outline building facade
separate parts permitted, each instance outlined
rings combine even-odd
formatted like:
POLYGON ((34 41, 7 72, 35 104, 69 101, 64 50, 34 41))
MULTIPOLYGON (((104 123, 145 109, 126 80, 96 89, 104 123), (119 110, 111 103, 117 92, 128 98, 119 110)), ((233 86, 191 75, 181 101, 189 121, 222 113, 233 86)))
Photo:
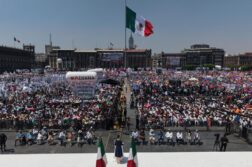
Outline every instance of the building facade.
POLYGON ((130 50, 126 50, 126 57, 127 67, 134 68, 144 68, 151 67, 151 56, 152 52, 151 49, 128 49, 130 50))
POLYGON ((163 62, 162 59, 161 54, 154 54, 152 57, 151 64, 153 69, 154 68, 162 67, 163 62))
POLYGON ((239 54, 240 55, 226 56, 224 58, 224 66, 227 67, 233 67, 248 66, 252 66, 252 54, 251 52, 247 52, 249 53, 239 54))
POLYGON ((239 62, 239 56, 237 55, 233 56, 229 55, 230 56, 225 56, 224 59, 224 67, 238 67, 240 63, 239 62))
POLYGON ((181 53, 166 53, 162 52, 161 54, 162 64, 162 68, 173 69, 177 68, 178 67, 182 67, 186 65, 186 61, 185 61, 186 59, 185 54, 181 53))
POLYGON ((46 57, 44 61, 46 62, 43 62, 43 66, 45 67, 45 66, 49 65, 49 56, 53 50, 58 50, 61 48, 58 46, 53 46, 52 43, 51 41, 49 45, 45 45, 45 55, 46 57))
POLYGON ((210 47, 209 45, 203 44, 194 44, 196 45, 192 45, 190 49, 186 49, 181 52, 184 54, 185 54, 186 64, 187 65, 198 67, 202 66, 206 64, 218 65, 223 67, 224 63, 224 59, 225 51, 222 49, 210 47))
POLYGON ((241 54, 239 57, 239 65, 242 66, 252 66, 252 53, 243 53, 245 54, 241 54))
POLYGON ((10 72, 14 71, 17 69, 31 69, 34 62, 34 52, 24 50, 24 49, 11 48, 11 47, 0 46, 0 72, 6 72, 4 71, 10 72))
POLYGON ((48 65, 47 57, 45 53, 38 53, 36 54, 35 55, 35 67, 33 68, 43 68, 47 65, 48 65))
POLYGON ((75 65, 76 69, 87 69, 94 68, 98 65, 99 57, 97 56, 97 52, 94 50, 76 50, 75 53, 76 67, 75 65))
POLYGON ((103 49, 87 50, 69 49, 71 50, 57 49, 53 49, 49 57, 49 64, 52 68, 66 70, 76 70, 92 68, 120 68, 126 66, 127 67, 136 68, 140 67, 145 68, 151 66, 151 50, 145 49, 129 49, 125 51, 122 49, 103 49), (125 60, 127 61, 125 65, 125 60), (126 53, 126 60, 125 58, 126 53), (59 63, 57 63, 60 62, 60 66, 59 63))

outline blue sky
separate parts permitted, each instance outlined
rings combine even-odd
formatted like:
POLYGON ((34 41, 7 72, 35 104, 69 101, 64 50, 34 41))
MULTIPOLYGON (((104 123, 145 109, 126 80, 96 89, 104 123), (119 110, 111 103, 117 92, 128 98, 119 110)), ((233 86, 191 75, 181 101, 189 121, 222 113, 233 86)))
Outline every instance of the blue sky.
MULTIPOLYGON (((105 48, 112 42, 116 48, 120 48, 124 47, 124 0, 0 0, 0 45, 14 46, 13 37, 15 36, 23 43, 31 43, 36 45, 36 52, 44 52, 44 46, 49 40, 49 34, 52 33, 53 43, 64 48, 72 48, 72 43, 76 47, 82 49, 91 49, 96 47, 105 48)), ((148 38, 144 38, 139 36, 134 36, 135 42, 139 48, 152 48, 154 53, 165 52, 180 52, 182 49, 190 47, 191 44, 200 43, 206 43, 215 47, 224 48, 227 53, 232 54, 247 52, 252 50, 252 0, 127 0, 128 6, 138 14, 143 16, 152 22, 154 29, 154 34, 148 38)), ((127 30, 128 37, 131 31, 127 30)), ((20 43, 15 46, 21 47, 20 43)))

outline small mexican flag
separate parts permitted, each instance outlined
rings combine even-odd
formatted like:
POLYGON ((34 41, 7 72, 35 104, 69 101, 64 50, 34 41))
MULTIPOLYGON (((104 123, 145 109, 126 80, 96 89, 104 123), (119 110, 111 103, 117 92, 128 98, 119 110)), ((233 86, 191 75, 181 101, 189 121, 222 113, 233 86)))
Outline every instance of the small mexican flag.
POLYGON ((146 37, 152 34, 153 34, 153 27, 150 21, 146 20, 144 17, 140 16, 137 15, 134 11, 127 7, 126 8, 126 28, 128 28, 133 32, 142 36, 146 37))
POLYGON ((98 147, 97 158, 96 163, 96 167, 106 167, 107 163, 107 158, 106 158, 104 146, 101 137, 99 140, 98 147))
POLYGON ((130 147, 129 155, 127 163, 127 167, 138 167, 138 162, 137 155, 136 146, 134 141, 132 138, 131 145, 131 149, 130 147))

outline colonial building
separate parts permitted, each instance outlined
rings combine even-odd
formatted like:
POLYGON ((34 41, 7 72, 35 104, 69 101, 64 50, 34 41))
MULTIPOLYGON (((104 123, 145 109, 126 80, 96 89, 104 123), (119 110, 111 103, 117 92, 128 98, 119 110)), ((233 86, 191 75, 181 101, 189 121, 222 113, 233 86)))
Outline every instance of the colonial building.
POLYGON ((223 67, 224 63, 224 59, 225 51, 222 49, 210 47, 209 45, 203 44, 194 44, 196 45, 192 45, 190 49, 186 49, 181 52, 184 54, 185 54, 186 61, 186 65, 191 65, 197 67, 203 66, 204 64, 208 64, 219 65, 223 67))
POLYGON ((162 59, 161 54, 154 54, 152 57, 152 61, 151 65, 152 63, 152 68, 162 67, 163 62, 162 59))
POLYGON ((227 67, 233 67, 237 66, 235 67, 244 66, 252 66, 252 53, 250 52, 248 53, 246 53, 237 55, 233 55, 225 56, 224 59, 224 66, 227 67))
POLYGON ((145 49, 128 49, 125 51, 122 49, 102 49, 88 50, 68 49, 70 50, 64 49, 53 49, 49 57, 49 65, 53 68, 57 69, 70 70, 76 70, 101 67, 102 68, 116 68, 127 67, 136 68, 141 67, 143 68, 151 66, 151 50, 145 49), (126 54, 126 59, 124 58, 126 54))
POLYGON ((250 52, 251 53, 246 53, 239 55, 239 65, 242 66, 252 66, 252 53, 250 52))
POLYGON ((161 54, 162 64, 162 68, 173 69, 177 68, 178 67, 182 67, 186 65, 186 55, 182 53, 166 53, 162 52, 161 54))
POLYGON ((4 72, 6 71, 11 72, 17 69, 31 69, 34 63, 35 55, 34 57, 35 47, 32 45, 24 45, 22 49, 13 48, 4 46, 0 46, 0 72, 4 72))
POLYGON ((38 53, 36 54, 35 55, 35 64, 34 68, 43 68, 47 65, 48 65, 47 57, 45 53, 38 53))
POLYGON ((151 67, 151 49, 128 49, 130 50, 126 50, 127 66, 127 67, 136 68, 144 68, 151 67))
POLYGON ((76 62, 76 69, 82 69, 95 68, 97 64, 98 66, 99 57, 97 56, 97 52, 94 50, 75 50, 75 56, 77 61, 76 62))

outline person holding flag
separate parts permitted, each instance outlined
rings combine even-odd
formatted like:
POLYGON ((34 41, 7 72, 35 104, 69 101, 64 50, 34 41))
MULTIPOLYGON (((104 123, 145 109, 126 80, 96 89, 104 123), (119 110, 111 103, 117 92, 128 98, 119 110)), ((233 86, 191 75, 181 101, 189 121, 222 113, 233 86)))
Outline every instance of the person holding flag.
POLYGON ((138 167, 138 161, 137 154, 136 145, 133 139, 131 141, 131 146, 129 151, 129 155, 127 163, 127 167, 138 167))
POLYGON ((103 146, 102 138, 99 138, 98 145, 97 158, 96 163, 96 167, 106 167, 107 163, 107 159, 105 153, 104 144, 103 146))

